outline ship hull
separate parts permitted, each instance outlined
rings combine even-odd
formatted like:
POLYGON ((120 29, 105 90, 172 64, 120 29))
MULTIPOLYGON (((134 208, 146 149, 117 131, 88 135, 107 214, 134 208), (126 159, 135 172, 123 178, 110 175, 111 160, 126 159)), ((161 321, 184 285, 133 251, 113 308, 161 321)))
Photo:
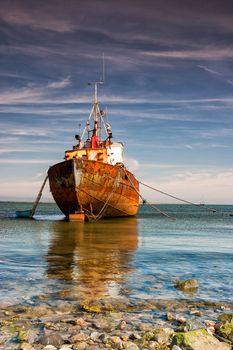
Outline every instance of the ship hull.
POLYGON ((137 214, 139 202, 139 184, 133 174, 127 170, 121 165, 113 165, 93 160, 72 159, 56 164, 49 169, 48 173, 51 191, 55 201, 60 209, 66 217, 73 213, 83 211, 86 217, 90 219, 96 219, 110 217, 133 216, 137 214))

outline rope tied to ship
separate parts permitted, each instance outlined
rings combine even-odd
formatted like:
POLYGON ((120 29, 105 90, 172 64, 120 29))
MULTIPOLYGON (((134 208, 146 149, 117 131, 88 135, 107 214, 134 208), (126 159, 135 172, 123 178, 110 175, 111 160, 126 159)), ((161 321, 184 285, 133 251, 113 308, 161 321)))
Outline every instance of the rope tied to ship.
POLYGON ((193 202, 186 200, 183 199, 160 190, 144 183, 139 181, 140 184, 150 189, 167 196, 182 202, 188 204, 199 207, 203 207, 204 206, 206 210, 213 212, 213 213, 216 212, 216 209, 211 208, 206 206, 207 205, 194 203, 193 202))
POLYGON ((99 213, 96 217, 95 220, 96 221, 98 220, 103 216, 105 208, 106 208, 108 203, 112 196, 114 192, 116 184, 118 177, 119 172, 118 172, 114 180, 114 181, 113 185, 112 190, 109 195, 107 199, 99 213))
MULTIPOLYGON (((151 208, 153 208, 158 212, 164 216, 169 218, 173 220, 175 220, 175 218, 169 215, 150 203, 142 196, 133 183, 130 178, 127 174, 126 170, 123 165, 122 167, 121 165, 121 170, 122 168, 125 174, 129 180, 131 184, 131 185, 133 188, 137 193, 141 199, 143 204, 149 204, 151 208)), ((140 184, 140 181, 139 182, 140 184)))

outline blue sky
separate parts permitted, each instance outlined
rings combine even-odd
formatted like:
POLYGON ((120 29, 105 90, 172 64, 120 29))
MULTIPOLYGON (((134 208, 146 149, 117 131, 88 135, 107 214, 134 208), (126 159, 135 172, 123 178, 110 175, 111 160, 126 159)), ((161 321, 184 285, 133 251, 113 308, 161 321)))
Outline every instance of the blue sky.
MULTIPOLYGON (((83 127, 91 107, 93 91, 87 83, 101 77, 101 56, 105 53, 106 81, 99 93, 102 108, 106 108, 115 139, 124 142, 126 164, 140 180, 162 190, 192 201, 210 203, 233 203, 233 114, 233 1, 147 0, 141 1, 85 0, 51 1, 1 0, 0 23, 0 200, 31 200, 35 198, 48 167, 63 160, 65 150, 75 144, 74 135, 79 131, 79 124, 83 127)), ((172 202, 172 200, 142 188, 143 196, 154 202, 172 202)), ((43 200, 53 200, 47 187, 43 200)))

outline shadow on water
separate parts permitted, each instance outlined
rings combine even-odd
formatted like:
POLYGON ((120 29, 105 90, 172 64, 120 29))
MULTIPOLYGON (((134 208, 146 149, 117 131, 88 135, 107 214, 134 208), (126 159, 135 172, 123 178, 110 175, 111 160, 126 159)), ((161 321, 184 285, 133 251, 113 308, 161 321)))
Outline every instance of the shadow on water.
POLYGON ((127 273, 133 271, 132 262, 134 258, 134 253, 137 249, 138 245, 138 222, 136 218, 116 220, 108 220, 99 222, 79 223, 56 222, 50 227, 52 232, 47 255, 45 257, 48 264, 47 271, 47 278, 61 280, 68 286, 71 295, 80 297, 80 293, 90 297, 114 296, 119 295, 122 284, 127 273))

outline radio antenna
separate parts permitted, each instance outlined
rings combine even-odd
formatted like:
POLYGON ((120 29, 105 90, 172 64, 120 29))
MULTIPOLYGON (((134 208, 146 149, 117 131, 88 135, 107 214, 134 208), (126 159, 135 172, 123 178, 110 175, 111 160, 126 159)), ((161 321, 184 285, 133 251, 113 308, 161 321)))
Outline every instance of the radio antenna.
POLYGON ((105 78, 105 56, 103 52, 102 57, 102 81, 104 84, 105 78))

